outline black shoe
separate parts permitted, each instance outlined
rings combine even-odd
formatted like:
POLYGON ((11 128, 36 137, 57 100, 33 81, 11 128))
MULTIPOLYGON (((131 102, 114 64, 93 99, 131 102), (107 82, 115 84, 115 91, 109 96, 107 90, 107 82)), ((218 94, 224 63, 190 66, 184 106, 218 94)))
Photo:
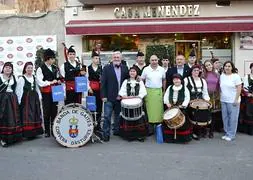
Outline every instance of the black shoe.
POLYGON ((105 136, 104 138, 103 136, 103 141, 106 142, 110 141, 110 136, 105 136))
POLYGON ((144 138, 138 138, 136 139, 140 142, 144 142, 144 138))
POLYGON ((211 140, 214 136, 212 132, 209 133, 209 137, 211 140))
POLYGON ((50 134, 49 133, 45 133, 45 138, 49 138, 50 136, 50 134))
POLYGON ((200 139, 198 135, 194 134, 192 134, 192 138, 195 140, 199 140, 200 139))

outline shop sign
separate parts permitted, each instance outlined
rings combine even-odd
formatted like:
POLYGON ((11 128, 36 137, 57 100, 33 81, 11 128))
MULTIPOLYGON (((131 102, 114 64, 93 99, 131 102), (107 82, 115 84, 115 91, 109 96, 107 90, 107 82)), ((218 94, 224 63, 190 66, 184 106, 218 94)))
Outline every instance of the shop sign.
POLYGON ((130 19, 149 18, 160 18, 179 17, 186 17, 199 16, 200 14, 200 5, 196 4, 197 5, 174 5, 162 6, 158 6, 130 7, 126 7, 124 6, 120 7, 116 7, 114 10, 114 16, 119 19, 130 19))

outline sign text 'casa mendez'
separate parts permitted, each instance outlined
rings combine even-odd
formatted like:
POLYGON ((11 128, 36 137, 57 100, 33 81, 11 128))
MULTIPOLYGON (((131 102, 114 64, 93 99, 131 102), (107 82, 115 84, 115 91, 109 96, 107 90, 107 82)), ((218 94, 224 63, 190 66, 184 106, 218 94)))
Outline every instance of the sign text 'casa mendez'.
POLYGON ((166 6, 156 6, 128 7, 116 7, 114 10, 114 16, 117 18, 127 19, 127 18, 131 19, 132 18, 157 18, 176 17, 199 16, 200 14, 200 5, 170 5, 166 6))

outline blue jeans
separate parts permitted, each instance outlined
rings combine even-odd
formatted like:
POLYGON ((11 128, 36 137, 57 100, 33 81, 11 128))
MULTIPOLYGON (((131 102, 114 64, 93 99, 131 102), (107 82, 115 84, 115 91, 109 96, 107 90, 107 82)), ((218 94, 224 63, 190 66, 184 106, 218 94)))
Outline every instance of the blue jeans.
POLYGON ((108 101, 104 104, 104 116, 103 129, 103 133, 104 137, 106 137, 110 136, 111 124, 111 120, 113 109, 114 111, 114 118, 113 129, 113 133, 119 134, 119 119, 121 108, 121 106, 120 101, 117 100, 116 102, 112 102, 108 101))
POLYGON ((236 134, 238 122, 239 114, 240 104, 238 104, 235 106, 231 103, 221 102, 222 115, 223 123, 225 134, 227 136, 231 138, 232 139, 234 139, 236 134))

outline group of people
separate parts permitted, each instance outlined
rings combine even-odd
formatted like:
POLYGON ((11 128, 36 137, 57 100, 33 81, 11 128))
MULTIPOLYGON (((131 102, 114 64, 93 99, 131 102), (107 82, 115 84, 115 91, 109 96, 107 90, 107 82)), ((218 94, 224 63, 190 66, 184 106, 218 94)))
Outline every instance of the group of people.
POLYGON ((16 80, 12 63, 6 62, 3 67, 0 76, 0 133, 1 145, 5 147, 12 143, 19 141, 25 138, 33 138, 44 133, 46 138, 52 136, 52 125, 58 111, 57 102, 53 102, 52 95, 52 86, 64 83, 66 91, 65 105, 72 103, 82 103, 82 93, 75 92, 75 77, 82 76, 88 76, 88 93, 96 97, 96 117, 98 124, 95 128, 102 131, 102 137, 105 142, 109 141, 111 136, 111 128, 114 135, 133 140, 135 139, 143 141, 147 135, 152 135, 157 125, 162 124, 164 140, 168 142, 186 142, 206 136, 209 128, 208 136, 213 139, 213 133, 219 121, 223 120, 224 135, 222 139, 229 141, 235 140, 239 116, 241 96, 243 100, 247 102, 245 106, 241 107, 241 122, 247 124, 249 134, 253 134, 253 62, 250 66, 251 73, 242 79, 237 73, 237 69, 231 61, 225 62, 221 72, 218 59, 206 60, 202 66, 198 64, 194 52, 190 56, 187 64, 183 55, 176 55, 175 66, 172 66, 168 57, 162 59, 162 66, 159 65, 159 58, 155 55, 150 56, 150 65, 145 64, 144 54, 139 51, 136 57, 136 63, 128 69, 126 63, 122 63, 122 53, 118 50, 114 51, 110 63, 101 68, 99 54, 94 50, 91 56, 92 62, 87 68, 76 60, 76 53, 72 46, 67 50, 67 61, 58 68, 55 64, 55 53, 50 49, 45 50, 44 63, 36 71, 34 76, 34 64, 28 61, 24 66, 23 75, 16 80), (168 111, 174 107, 178 107, 186 117, 183 125, 177 129, 170 129, 164 122, 164 113, 168 111), (190 106, 192 101, 202 99, 210 104, 208 117, 202 126, 195 118, 195 113, 190 106), (127 99, 130 103, 129 118, 122 116, 122 102, 127 99), (142 112, 136 111, 135 107, 140 107, 142 112), (135 114, 140 114, 136 120, 135 114), (112 123, 112 112, 114 118, 112 123), (42 124, 44 118, 44 129, 42 124), (41 111, 41 101, 43 112, 41 111), (103 126, 101 123, 103 118, 103 126))

